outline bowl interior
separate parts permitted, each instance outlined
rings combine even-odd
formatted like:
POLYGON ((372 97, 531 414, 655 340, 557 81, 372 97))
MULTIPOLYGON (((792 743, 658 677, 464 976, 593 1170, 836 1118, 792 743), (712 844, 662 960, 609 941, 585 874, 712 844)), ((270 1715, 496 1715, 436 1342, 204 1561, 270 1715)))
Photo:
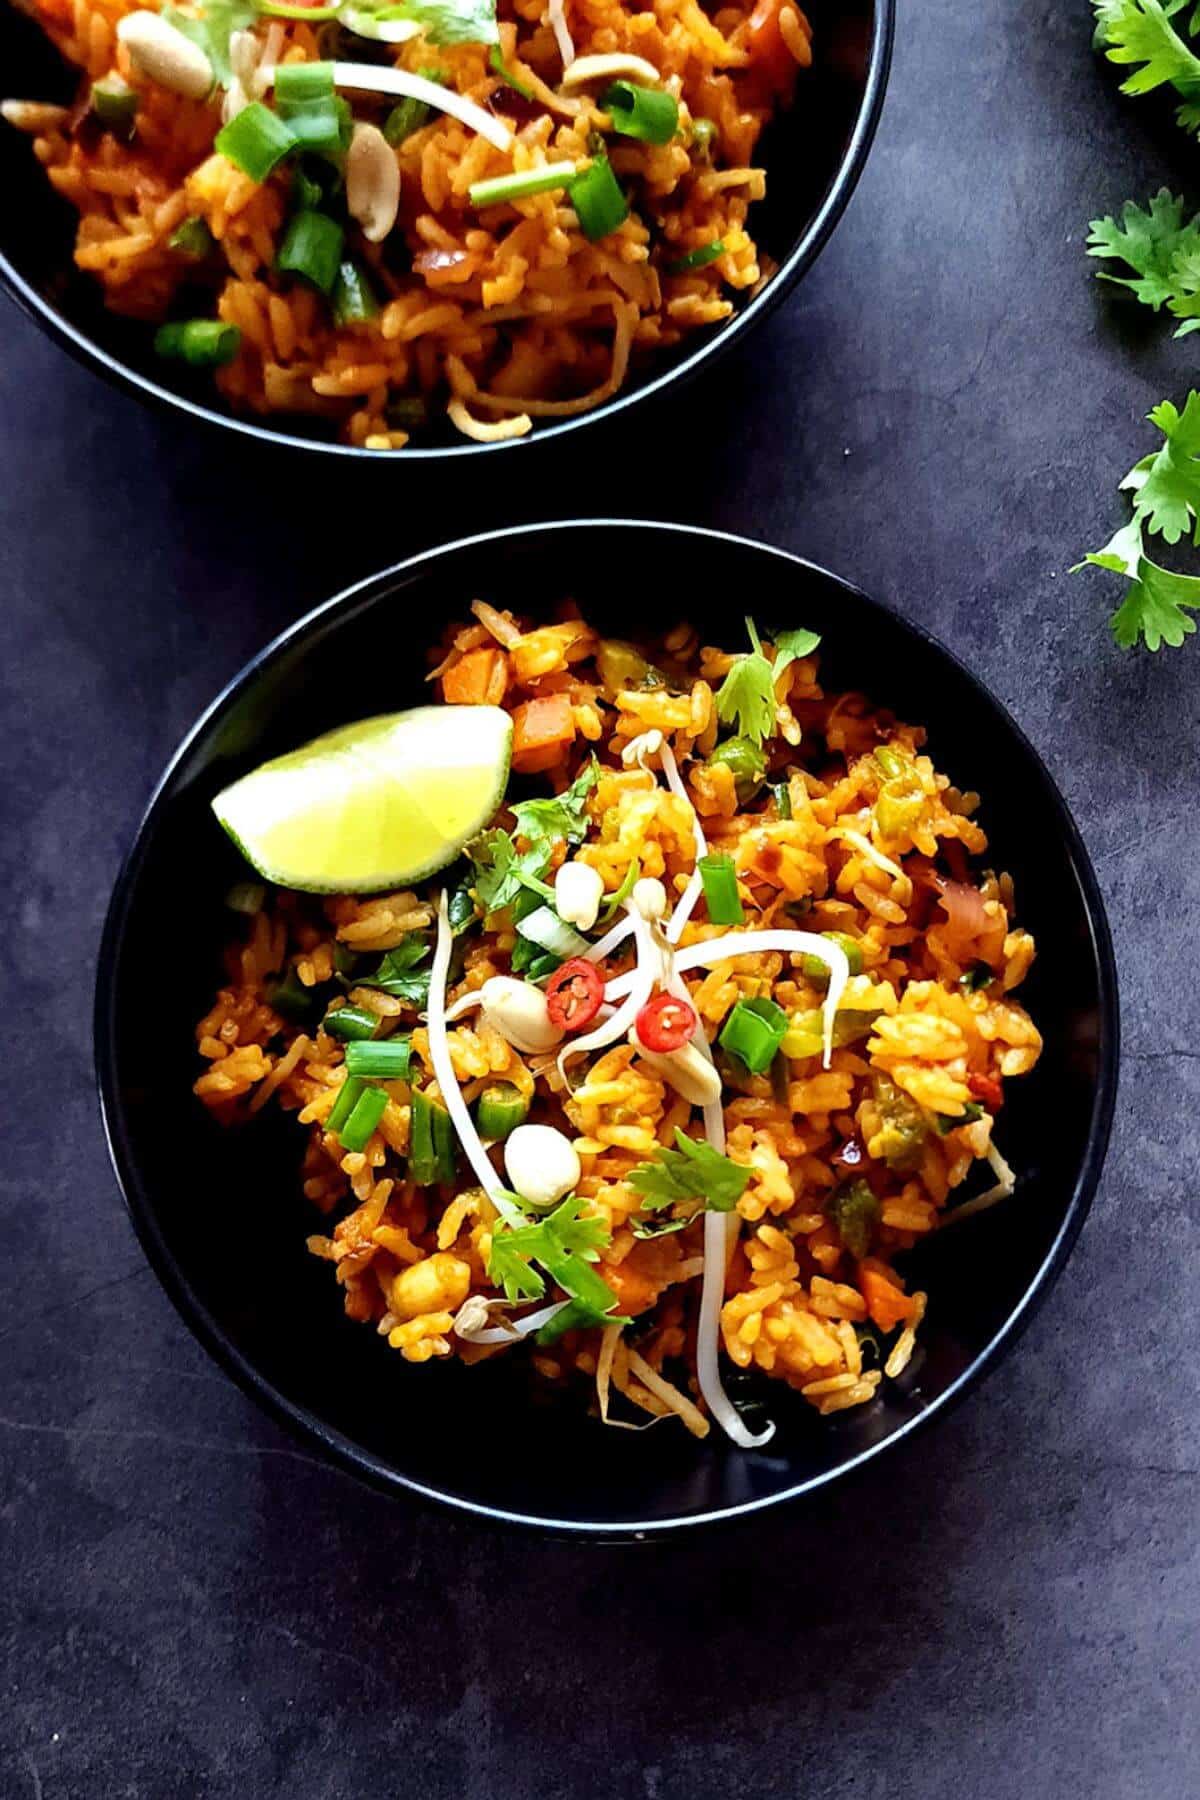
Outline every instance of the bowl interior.
MULTIPOLYGON (((796 104, 764 133, 759 156, 771 173, 767 199, 753 211, 753 228, 761 249, 780 269, 755 300, 741 300, 733 317, 711 334, 691 340, 632 374, 621 395, 584 418, 598 419, 633 394, 656 386, 730 334, 748 313, 761 313, 814 258, 846 199, 866 153, 886 74, 893 0, 810 0, 806 7, 814 26, 814 68, 801 81, 796 104)), ((0 279, 73 349, 163 400, 182 399, 189 409, 221 424, 232 422, 206 376, 175 373, 153 355, 149 328, 105 310, 97 283, 76 269, 72 257, 76 218, 73 208, 55 193, 33 155, 28 137, 0 123, 0 179, 10 200, 0 221, 0 279)), ((6 95, 71 104, 77 92, 77 72, 64 62, 34 22, 12 5, 0 7, 0 59, 6 95)), ((239 428, 257 436, 377 456, 330 444, 327 425, 302 418, 282 418, 273 425, 237 420, 239 428)), ((479 450, 447 426, 443 437, 430 438, 425 450, 470 454, 479 450)), ((537 441, 578 426, 580 420, 540 423, 537 441)), ((422 453, 411 447, 403 452, 407 461, 422 453)))
POLYGON ((1098 1175, 1114 1082, 1115 1046, 1106 928, 1079 841, 1039 760, 1003 712, 953 659, 903 621, 828 574, 754 544, 673 527, 596 525, 533 529, 465 543, 378 577, 299 624, 244 673, 195 730, 154 801, 115 898, 101 964, 97 1046, 109 1129, 127 1195, 149 1253, 186 1316, 246 1384, 371 1476, 409 1483, 461 1503, 552 1523, 615 1531, 726 1512, 826 1479, 919 1419, 992 1351, 1069 1245, 1098 1175), (418 699, 423 645, 477 596, 537 613, 560 601, 567 583, 587 615, 620 630, 648 617, 644 595, 681 597, 653 604, 659 625, 688 615, 710 640, 737 646, 746 596, 761 620, 820 629, 826 685, 855 687, 929 729, 931 754, 959 786, 981 790, 992 863, 1014 874, 1021 920, 1034 931, 1040 952, 1024 995, 1046 1038, 1037 1072, 1014 1085, 997 1137, 1022 1180, 1012 1201, 936 1237, 910 1260, 913 1275, 932 1292, 921 1348, 906 1378, 869 1409, 821 1421, 779 1382, 760 1387, 780 1428, 765 1451, 744 1454, 715 1437, 702 1446, 674 1427, 638 1434, 607 1430, 586 1416, 579 1394, 566 1405, 535 1392, 514 1358, 468 1370, 454 1364, 412 1369, 370 1332, 344 1319, 328 1267, 305 1253, 305 1234, 322 1227, 299 1191, 302 1134, 292 1120, 267 1116, 235 1132, 214 1125, 190 1091, 197 1069, 192 1033, 219 983, 224 891, 244 868, 207 812, 214 791, 252 764, 342 721, 418 699), (638 597, 622 610, 610 596, 633 589, 638 597))

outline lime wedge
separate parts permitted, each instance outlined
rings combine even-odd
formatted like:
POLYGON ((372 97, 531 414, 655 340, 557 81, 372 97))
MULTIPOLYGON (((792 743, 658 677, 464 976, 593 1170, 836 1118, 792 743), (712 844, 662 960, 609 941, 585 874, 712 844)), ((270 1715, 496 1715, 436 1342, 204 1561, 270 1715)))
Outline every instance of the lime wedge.
POLYGON ((278 885, 311 892, 372 892, 415 883, 449 864, 493 815, 504 795, 510 766, 512 719, 496 706, 429 706, 355 722, 325 734, 292 753, 267 762, 218 794, 212 803, 217 818, 258 873, 278 885))

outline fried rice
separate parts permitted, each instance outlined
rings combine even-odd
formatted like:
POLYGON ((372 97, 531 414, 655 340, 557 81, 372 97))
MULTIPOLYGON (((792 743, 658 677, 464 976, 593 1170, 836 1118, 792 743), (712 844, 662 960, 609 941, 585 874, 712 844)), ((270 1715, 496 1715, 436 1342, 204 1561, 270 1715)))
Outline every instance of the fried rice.
POLYGON ((99 282, 112 310, 154 323, 199 311, 231 327, 211 355, 218 389, 235 410, 263 415, 315 415, 346 443, 398 450, 445 417, 474 439, 522 435, 536 419, 584 412, 617 392, 634 366, 719 323, 770 272, 748 228, 749 207, 765 193, 765 171, 753 160, 761 131, 811 63, 811 29, 794 0, 732 0, 707 12, 697 0, 658 0, 646 11, 628 11, 615 0, 501 0, 499 13, 485 0, 475 43, 441 15, 476 0, 449 0, 401 23, 402 44, 352 35, 346 21, 372 21, 383 0, 317 4, 314 19, 273 17, 272 0, 193 0, 161 9, 182 33, 206 45, 214 85, 198 99, 164 84, 138 43, 149 10, 125 0, 23 0, 81 77, 73 107, 16 97, 1 108, 9 123, 28 132, 51 185, 79 211, 75 263, 99 282), (339 82, 339 99, 351 94, 355 137, 371 126, 399 171, 399 197, 382 237, 370 236, 341 180, 346 146, 325 160, 291 154, 260 182, 214 145, 223 123, 267 99, 279 67, 348 57, 366 85, 379 70, 433 76, 441 91, 474 106, 469 122, 425 105, 395 125, 395 97, 339 82), (606 161, 629 210, 609 229, 586 235, 568 186, 492 204, 471 204, 473 184, 562 163, 583 171, 606 161), (361 304, 346 311, 310 265, 306 277, 278 267, 291 219, 312 203, 337 223, 361 304), (621 134, 601 102, 624 67, 674 106, 675 128, 663 143, 621 134))
MULTIPOLYGON (((721 735, 718 699, 738 659, 683 625, 652 645, 606 641, 569 607, 555 624, 537 624, 477 602, 473 621, 447 632, 430 679, 442 700, 499 703, 514 716, 517 789, 579 796, 579 830, 547 848, 548 879, 569 859, 598 871, 607 903, 630 893, 632 877, 664 885, 671 922, 654 927, 667 990, 686 997, 699 1022, 696 1043, 718 1063, 722 1097, 701 1116, 631 1031, 577 1058, 522 1051, 474 1007, 486 982, 531 967, 519 902, 489 913, 478 898, 485 851, 421 890, 329 898, 262 890, 226 953, 226 981, 196 1032, 205 1068, 194 1091, 219 1121, 242 1125, 269 1102, 293 1115, 304 1136, 302 1196, 327 1222, 307 1243, 331 1267, 348 1316, 372 1328, 409 1363, 525 1355, 538 1381, 591 1384, 598 1413, 612 1425, 675 1416, 702 1437, 714 1412, 739 1437, 715 1362, 787 1383, 822 1416, 866 1405, 910 1363, 928 1298, 905 1280, 904 1254, 945 1224, 1008 1196, 1014 1179, 992 1137, 1006 1082, 1035 1066, 1042 1039, 1013 993, 1033 962, 1033 938, 1014 922, 1012 881, 971 864, 987 850, 974 794, 958 791, 923 751, 924 733, 854 692, 825 692, 814 653, 787 659, 768 641, 776 720, 760 767, 747 772, 721 735), (595 1268, 611 1293, 614 1321, 521 1332, 557 1310, 507 1296, 496 1276, 495 1240, 510 1228, 503 1207, 460 1161, 453 1181, 422 1185, 412 1178, 414 1100, 444 1104, 433 1038, 435 1001, 455 1083, 468 1107, 498 1081, 515 1089, 527 1117, 561 1130, 578 1156, 577 1211, 595 1226, 595 1268), (409 1079, 380 1082, 387 1100, 366 1144, 349 1152, 327 1124, 346 1079, 346 1048, 328 1024, 345 1005, 376 1016, 378 1039, 411 1038, 409 1079), (715 1146, 738 1168, 737 1208, 724 1215, 685 1203, 652 1212, 637 1173, 666 1157, 679 1135, 715 1146), (742 933, 794 932, 845 948, 847 974, 829 1019, 830 967, 794 948, 738 954, 695 875, 698 852, 732 861, 742 933), (445 930, 445 895, 457 880, 465 914, 444 989, 387 991, 377 972, 389 953, 416 969, 445 930), (768 1070, 753 1074, 726 1045, 733 1012, 774 1001, 788 1028, 768 1070), (550 700, 558 714, 556 733, 532 734, 528 722, 550 700), (706 1293, 712 1362, 705 1378, 706 1293)), ((613 1006, 636 980, 635 939, 618 927, 593 948, 613 1006)), ((510 793, 493 823, 519 855, 525 849, 510 793)))

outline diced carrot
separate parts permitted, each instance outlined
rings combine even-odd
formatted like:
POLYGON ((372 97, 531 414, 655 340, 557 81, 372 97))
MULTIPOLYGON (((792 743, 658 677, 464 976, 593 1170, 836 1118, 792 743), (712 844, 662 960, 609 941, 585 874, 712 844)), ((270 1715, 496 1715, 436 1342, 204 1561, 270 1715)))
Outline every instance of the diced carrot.
POLYGON ((968 1077, 967 1085, 973 1096, 984 1104, 990 1112, 994 1113, 999 1110, 1003 1102, 1003 1091, 1000 1081, 990 1076, 979 1074, 973 1074, 968 1077))
POLYGON ((752 65, 764 74, 773 88, 787 88, 795 75, 797 66, 783 38, 780 26, 780 15, 785 4, 791 0, 758 0, 746 26, 745 45, 752 65))
POLYGON ((861 1264, 858 1273, 858 1284, 873 1322, 883 1331, 890 1331, 913 1315, 914 1301, 882 1273, 873 1268, 861 1264))
POLYGON ((458 705, 500 705, 508 686, 508 667, 506 658, 497 648, 490 647, 470 651, 447 669, 442 677, 443 693, 446 703, 458 705))
POLYGON ((563 750, 574 740, 575 728, 569 697, 563 693, 536 698, 524 703, 514 710, 513 767, 519 772, 531 773, 553 766, 561 757, 563 750))

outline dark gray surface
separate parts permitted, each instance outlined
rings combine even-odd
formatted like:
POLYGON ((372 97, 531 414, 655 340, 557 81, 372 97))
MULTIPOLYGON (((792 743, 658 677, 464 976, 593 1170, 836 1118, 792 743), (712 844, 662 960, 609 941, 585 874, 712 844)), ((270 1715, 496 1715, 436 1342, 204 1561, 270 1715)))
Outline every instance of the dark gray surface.
POLYGON ((1139 418, 1161 395, 1186 391, 1190 347, 1115 325, 1079 252, 1087 216, 1187 175, 1179 147, 1090 60, 1085 12, 1014 0, 903 6, 893 88, 863 186, 815 274, 752 348, 683 401, 635 416, 626 434, 487 463, 488 478, 417 485, 401 466, 353 484, 308 464, 260 463, 146 413, 75 367, 6 309, 0 466, 5 890, 11 898, 3 1015, 13 1060, 3 1169, 0 1790, 5 1796, 419 1796, 433 1800, 695 1799, 727 1793, 868 1799, 1174 1800, 1198 1791, 1197 1383, 1194 1326, 1197 1059, 1195 745, 1199 650, 1127 658, 1107 641, 1105 580, 1065 573, 1118 519, 1113 482, 1149 442, 1139 418), (820 1503, 647 1553, 542 1544, 371 1495, 297 1450, 210 1366, 158 1290, 127 1225, 102 1144, 89 1067, 92 962, 114 870, 156 773, 197 711, 269 634, 328 591, 427 542, 522 517, 611 510, 716 522, 823 560, 926 622, 991 682, 1041 748, 1080 820, 1110 905, 1124 989, 1126 1052, 1117 1130, 1098 1204, 1064 1278, 1014 1356, 958 1414, 820 1503), (682 440, 688 478, 663 487, 661 448, 682 440))

